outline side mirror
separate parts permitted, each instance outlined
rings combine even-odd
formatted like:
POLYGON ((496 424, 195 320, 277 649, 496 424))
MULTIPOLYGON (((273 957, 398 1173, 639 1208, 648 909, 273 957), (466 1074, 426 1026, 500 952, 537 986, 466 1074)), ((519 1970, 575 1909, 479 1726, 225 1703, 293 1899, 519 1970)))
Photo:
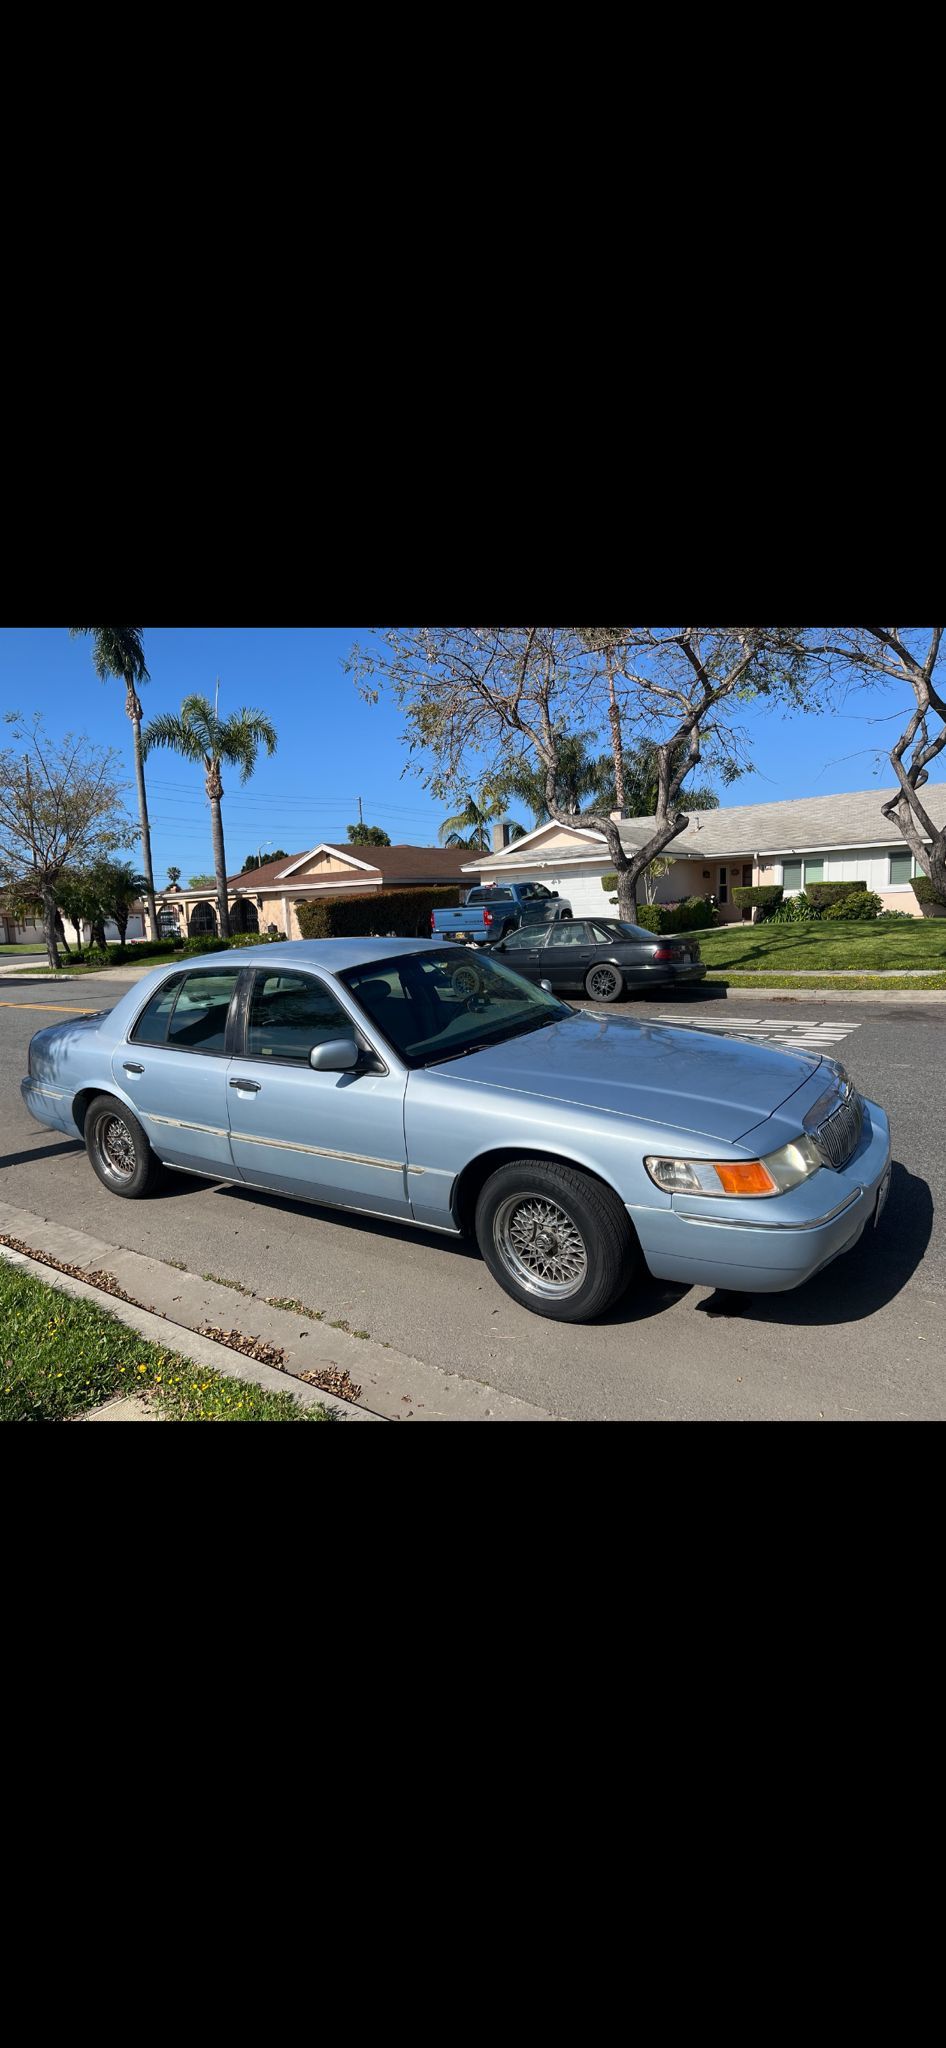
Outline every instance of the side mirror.
POLYGON ((313 1047, 309 1056, 310 1067, 316 1071, 341 1072, 350 1071, 357 1067, 360 1058, 359 1049, 353 1036, 326 1041, 313 1047))
POLYGON ((549 993, 553 993, 551 982, 547 979, 544 978, 540 980, 539 986, 545 991, 549 993))

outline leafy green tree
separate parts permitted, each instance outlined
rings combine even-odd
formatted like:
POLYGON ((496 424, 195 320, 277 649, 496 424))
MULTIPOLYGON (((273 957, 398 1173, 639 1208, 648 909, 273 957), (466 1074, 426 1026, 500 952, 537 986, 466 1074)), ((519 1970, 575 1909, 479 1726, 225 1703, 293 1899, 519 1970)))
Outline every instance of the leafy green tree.
POLYGON ((188 877, 188 889, 198 889, 216 886, 216 876, 212 874, 199 874, 188 877))
POLYGON ((71 638, 91 633, 93 639, 92 660, 96 673, 103 682, 112 677, 123 680, 126 688, 126 712, 132 725, 135 772, 138 801, 143 870, 153 939, 157 936, 157 921, 141 727, 142 707, 137 692, 137 685, 150 680, 143 653, 142 628, 133 626, 121 628, 74 627, 69 629, 71 638))
POLYGON ((265 862, 258 854, 254 853, 247 857, 240 872, 243 873, 255 871, 261 867, 277 860, 289 858, 284 848, 266 852, 265 862))
POLYGON ((112 860, 104 860, 94 864, 90 874, 91 889, 98 899, 101 915, 101 942, 104 938, 104 919, 112 919, 118 928, 120 948, 124 951, 130 907, 146 893, 146 879, 130 865, 112 860))
POLYGON ((56 890, 65 871, 88 864, 134 842, 135 831, 122 805, 115 750, 95 747, 86 737, 67 735, 60 743, 50 740, 38 715, 27 722, 12 712, 5 717, 17 745, 0 753, 0 886, 7 892, 29 896, 41 902, 49 964, 54 970, 59 967, 56 890))
POLYGON ((183 701, 179 715, 165 714, 150 721, 142 737, 145 758, 155 747, 170 749, 189 761, 201 764, 205 772, 205 787, 210 807, 220 935, 226 938, 230 933, 224 839, 221 806, 223 794, 222 764, 239 768, 241 785, 246 783, 254 771, 261 745, 271 757, 277 748, 277 735, 271 722, 263 712, 246 706, 222 720, 218 711, 219 677, 214 701, 194 693, 183 701))
POLYGON ((358 822, 347 827, 347 836, 349 843, 364 845, 391 846, 390 836, 381 828, 358 822))

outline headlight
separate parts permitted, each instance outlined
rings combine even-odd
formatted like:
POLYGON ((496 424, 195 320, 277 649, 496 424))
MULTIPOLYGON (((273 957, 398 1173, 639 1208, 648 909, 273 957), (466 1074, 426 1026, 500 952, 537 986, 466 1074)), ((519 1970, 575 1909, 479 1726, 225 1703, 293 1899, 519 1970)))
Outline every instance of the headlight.
POLYGON ((790 1190, 819 1170, 823 1163, 810 1139, 800 1136, 762 1160, 718 1162, 649 1156, 643 1161, 647 1172, 656 1185, 665 1191, 704 1195, 769 1196, 790 1190))

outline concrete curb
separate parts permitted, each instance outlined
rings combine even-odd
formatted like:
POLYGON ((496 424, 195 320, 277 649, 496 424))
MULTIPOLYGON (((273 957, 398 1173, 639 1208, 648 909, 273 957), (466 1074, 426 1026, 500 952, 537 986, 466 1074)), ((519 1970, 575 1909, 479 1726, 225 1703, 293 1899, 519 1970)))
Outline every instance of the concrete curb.
MULTIPOLYGON (((110 1294, 73 1280, 38 1262, 30 1262, 30 1270, 68 1292, 74 1287, 157 1342, 174 1347, 235 1377, 330 1407, 345 1419, 532 1421, 554 1421, 548 1411, 466 1376, 444 1370, 369 1339, 359 1339, 322 1321, 270 1306, 265 1300, 94 1238, 70 1227, 53 1223, 0 1201, 0 1231, 65 1263, 111 1274, 137 1306, 131 1308, 110 1294), (287 1359, 283 1370, 263 1365, 196 1333, 199 1324, 230 1330, 281 1346, 287 1359), (362 1390, 364 1405, 358 1407, 298 1380, 299 1372, 328 1365, 344 1370, 362 1390)), ((14 1263, 23 1256, 0 1246, 0 1254, 14 1263)))
MULTIPOLYGON (((90 1301, 151 1342, 178 1350, 193 1364, 210 1367, 225 1376, 251 1382, 267 1392, 288 1394, 304 1407, 324 1406, 344 1420, 383 1420, 380 1416, 339 1400, 280 1371, 239 1354, 228 1347, 181 1328, 177 1335, 163 1316, 125 1302, 93 1286, 62 1273, 5 1246, 0 1246, 0 1258, 74 1298, 90 1301)), ((79 1419, 97 1419, 102 1411, 98 1409, 79 1419)))

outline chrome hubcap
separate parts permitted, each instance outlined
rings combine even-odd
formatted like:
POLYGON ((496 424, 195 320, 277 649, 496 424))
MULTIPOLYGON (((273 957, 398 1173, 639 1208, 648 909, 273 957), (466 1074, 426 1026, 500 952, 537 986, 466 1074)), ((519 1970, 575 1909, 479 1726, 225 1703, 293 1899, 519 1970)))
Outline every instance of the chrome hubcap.
POLYGON ((519 1284, 533 1293, 547 1297, 562 1298, 573 1295, 584 1284, 588 1269, 586 1247, 576 1224, 558 1204, 544 1197, 519 1195, 506 1199, 497 1211, 494 1223, 494 1243, 504 1265, 519 1284))
POLYGON ((110 1171, 123 1178, 131 1178, 135 1170, 136 1158, 134 1144, 128 1127, 120 1117, 114 1116, 104 1119, 99 1129, 99 1154, 110 1171))

